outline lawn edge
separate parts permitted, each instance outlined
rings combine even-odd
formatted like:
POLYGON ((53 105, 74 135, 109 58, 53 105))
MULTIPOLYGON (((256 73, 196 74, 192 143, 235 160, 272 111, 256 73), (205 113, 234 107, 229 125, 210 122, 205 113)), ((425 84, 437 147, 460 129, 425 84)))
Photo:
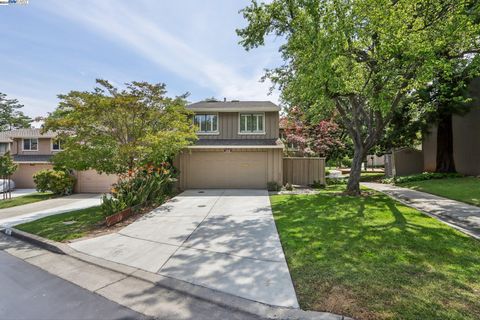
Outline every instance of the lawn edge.
POLYGON ((32 234, 13 228, 8 228, 2 231, 7 235, 32 244, 54 253, 58 254, 67 255, 78 260, 106 269, 145 281, 164 288, 176 291, 183 294, 227 308, 262 317, 269 319, 293 319, 316 320, 354 320, 352 318, 327 312, 308 311, 300 309, 275 306, 243 298, 233 295, 158 274, 109 261, 78 252, 66 244, 54 241, 32 234))

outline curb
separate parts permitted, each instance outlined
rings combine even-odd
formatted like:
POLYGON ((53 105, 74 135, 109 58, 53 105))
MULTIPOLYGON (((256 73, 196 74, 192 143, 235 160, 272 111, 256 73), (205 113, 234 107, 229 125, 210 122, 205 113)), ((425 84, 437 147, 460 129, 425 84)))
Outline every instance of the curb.
POLYGON ((84 262, 98 266, 102 268, 144 281, 151 283, 157 286, 176 291, 189 296, 233 310, 239 311, 268 319, 287 319, 310 320, 354 320, 351 318, 326 312, 306 311, 298 309, 268 305, 263 303, 239 297, 233 295, 165 276, 109 261, 84 254, 74 250, 69 246, 65 244, 53 241, 12 228, 9 228, 2 231, 7 235, 9 235, 37 246, 54 253, 67 255, 84 262))

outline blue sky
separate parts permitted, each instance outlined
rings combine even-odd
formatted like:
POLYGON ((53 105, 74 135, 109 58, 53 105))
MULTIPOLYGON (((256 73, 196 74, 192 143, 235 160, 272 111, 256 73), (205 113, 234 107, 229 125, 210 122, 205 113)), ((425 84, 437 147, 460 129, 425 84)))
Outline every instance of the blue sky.
POLYGON ((247 24, 238 11, 250 2, 241 0, 179 0, 175 1, 113 0, 30 0, 27 6, 16 5, 0 6, 0 91, 20 100, 25 106, 24 112, 31 116, 45 115, 54 109, 58 103, 57 94, 75 90, 90 90, 94 87, 96 78, 104 78, 117 85, 134 80, 166 83, 170 96, 191 92, 189 100, 194 101, 214 96, 219 99, 262 100, 278 101, 278 92, 268 95, 270 84, 259 82, 265 68, 277 65, 281 62, 277 49, 278 40, 265 47, 247 52, 239 45, 235 29, 247 24))

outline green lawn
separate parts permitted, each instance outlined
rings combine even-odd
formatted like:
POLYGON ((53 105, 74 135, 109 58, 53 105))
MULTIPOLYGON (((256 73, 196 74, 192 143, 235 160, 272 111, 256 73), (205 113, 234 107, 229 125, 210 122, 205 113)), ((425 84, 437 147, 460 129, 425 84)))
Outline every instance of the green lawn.
POLYGON ((99 206, 88 208, 51 216, 45 217, 41 219, 16 226, 17 229, 56 241, 64 241, 79 238, 86 235, 90 230, 94 229, 103 222, 105 218, 99 206))
POLYGON ((438 179, 421 181, 398 184, 400 186, 409 188, 437 195, 467 203, 480 206, 480 179, 475 177, 466 177, 462 178, 458 178, 438 179))
POLYGON ((480 242, 469 237, 415 210, 400 204, 381 194, 372 192, 369 196, 359 197, 338 196, 338 192, 343 190, 343 186, 331 186, 317 195, 277 195, 270 197, 277 226, 301 307, 309 310, 328 311, 353 317, 357 319, 480 319, 480 242))
POLYGON ((3 200, 0 195, 0 209, 8 208, 17 206, 36 202, 49 199, 56 197, 56 196, 51 193, 34 193, 27 195, 18 197, 4 200, 3 200))

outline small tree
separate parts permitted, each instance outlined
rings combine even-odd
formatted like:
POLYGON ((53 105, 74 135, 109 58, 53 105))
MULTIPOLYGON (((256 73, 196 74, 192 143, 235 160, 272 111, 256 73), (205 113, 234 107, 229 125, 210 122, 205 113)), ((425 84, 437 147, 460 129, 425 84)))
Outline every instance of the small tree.
POLYGON ((105 80, 97 80, 98 87, 92 92, 73 91, 65 95, 59 95, 61 101, 57 109, 49 115, 45 122, 44 130, 57 131, 62 142, 63 151, 54 156, 53 161, 57 166, 80 170, 92 169, 109 174, 124 174, 146 164, 154 164, 160 166, 163 162, 171 161, 178 152, 196 139, 193 123, 190 118, 190 113, 186 108, 185 96, 173 98, 166 97, 165 85, 140 82, 127 83, 125 89, 118 89, 105 80))
POLYGON ((8 152, 1 156, 0 157, 0 175, 2 178, 4 182, 3 186, 3 199, 10 198, 11 198, 11 189, 10 191, 11 186, 10 184, 11 176, 16 170, 18 166, 18 165, 14 163, 11 156, 9 152, 8 152), (6 188, 7 190, 4 189, 6 188))

